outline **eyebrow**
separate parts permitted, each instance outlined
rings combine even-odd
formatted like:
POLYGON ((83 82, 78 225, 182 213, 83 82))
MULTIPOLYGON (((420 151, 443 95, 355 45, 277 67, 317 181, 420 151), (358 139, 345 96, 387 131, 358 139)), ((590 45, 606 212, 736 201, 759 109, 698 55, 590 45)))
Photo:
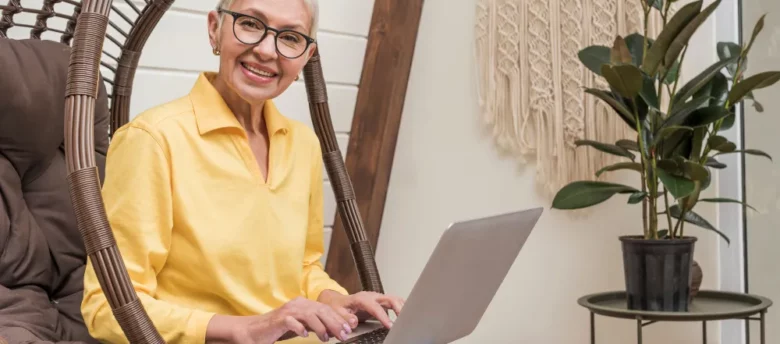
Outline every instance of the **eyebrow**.
MULTIPOLYGON (((255 8, 247 8, 242 10, 244 13, 248 13, 262 20, 267 23, 269 21, 266 15, 261 11, 255 8)), ((305 30, 304 26, 299 23, 295 23, 291 25, 285 25, 278 28, 279 29, 290 29, 297 30, 302 32, 306 31, 305 30)))

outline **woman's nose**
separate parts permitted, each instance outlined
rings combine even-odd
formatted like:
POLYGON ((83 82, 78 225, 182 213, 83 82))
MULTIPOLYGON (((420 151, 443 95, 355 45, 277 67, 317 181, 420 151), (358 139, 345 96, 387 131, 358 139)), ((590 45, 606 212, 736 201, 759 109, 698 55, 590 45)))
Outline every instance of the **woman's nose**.
POLYGON ((253 49, 258 55, 264 59, 275 59, 277 56, 275 41, 275 37, 273 33, 269 32, 259 43, 257 43, 253 49))

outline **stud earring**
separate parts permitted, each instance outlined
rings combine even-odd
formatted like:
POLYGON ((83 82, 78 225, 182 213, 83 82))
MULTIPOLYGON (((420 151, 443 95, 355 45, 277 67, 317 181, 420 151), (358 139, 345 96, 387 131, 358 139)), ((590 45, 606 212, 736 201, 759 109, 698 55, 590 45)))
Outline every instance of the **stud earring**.
POLYGON ((220 55, 220 51, 215 47, 214 49, 213 47, 213 53, 215 56, 219 56, 220 55))
POLYGON ((300 75, 296 75, 295 81, 298 81, 300 77, 300 75))

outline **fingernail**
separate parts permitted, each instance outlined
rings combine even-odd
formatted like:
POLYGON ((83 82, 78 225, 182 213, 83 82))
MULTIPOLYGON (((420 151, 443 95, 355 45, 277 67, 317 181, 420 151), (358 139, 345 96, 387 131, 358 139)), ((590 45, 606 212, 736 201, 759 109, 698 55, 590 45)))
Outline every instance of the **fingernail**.
POLYGON ((347 335, 345 331, 343 329, 341 332, 341 338, 339 339, 343 340, 347 340, 347 335))
POLYGON ((307 330, 304 330, 303 333, 303 337, 308 337, 309 335, 307 330))
POLYGON ((351 333, 352 330, 350 326, 346 324, 344 324, 343 327, 346 332, 347 333, 351 333))

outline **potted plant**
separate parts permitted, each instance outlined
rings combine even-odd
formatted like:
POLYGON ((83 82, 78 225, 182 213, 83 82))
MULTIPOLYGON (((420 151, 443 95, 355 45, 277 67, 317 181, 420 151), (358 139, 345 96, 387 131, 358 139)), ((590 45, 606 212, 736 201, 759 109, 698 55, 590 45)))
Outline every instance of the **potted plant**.
POLYGON ((780 71, 767 71, 746 77, 747 55, 764 24, 763 16, 757 23, 746 46, 722 42, 716 45, 719 60, 685 82, 680 81, 680 67, 684 62, 691 37, 720 4, 721 0, 704 7, 702 0, 686 4, 670 15, 671 4, 662 0, 635 0, 642 2, 646 24, 651 14, 660 15, 664 25, 656 38, 647 37, 647 30, 624 37, 617 36, 612 46, 591 46, 580 51, 579 57, 584 66, 607 82, 609 89, 587 88, 585 92, 605 102, 635 133, 635 138, 609 143, 581 140, 577 144, 618 156, 625 160, 602 168, 595 177, 611 171, 632 170, 637 173, 639 187, 603 181, 576 181, 566 185, 557 192, 552 203, 554 209, 579 209, 599 204, 618 194, 627 195, 627 204, 642 206, 641 235, 621 236, 628 308, 657 311, 687 311, 690 300, 690 283, 696 237, 685 233, 686 223, 712 231, 728 242, 729 238, 693 210, 699 202, 743 202, 721 198, 704 198, 699 195, 710 186, 713 171, 728 167, 717 160, 720 154, 743 153, 772 157, 758 150, 737 150, 735 144, 718 133, 733 126, 735 119, 735 107, 748 98, 759 111, 763 111, 751 91, 769 86, 780 80, 780 71))

